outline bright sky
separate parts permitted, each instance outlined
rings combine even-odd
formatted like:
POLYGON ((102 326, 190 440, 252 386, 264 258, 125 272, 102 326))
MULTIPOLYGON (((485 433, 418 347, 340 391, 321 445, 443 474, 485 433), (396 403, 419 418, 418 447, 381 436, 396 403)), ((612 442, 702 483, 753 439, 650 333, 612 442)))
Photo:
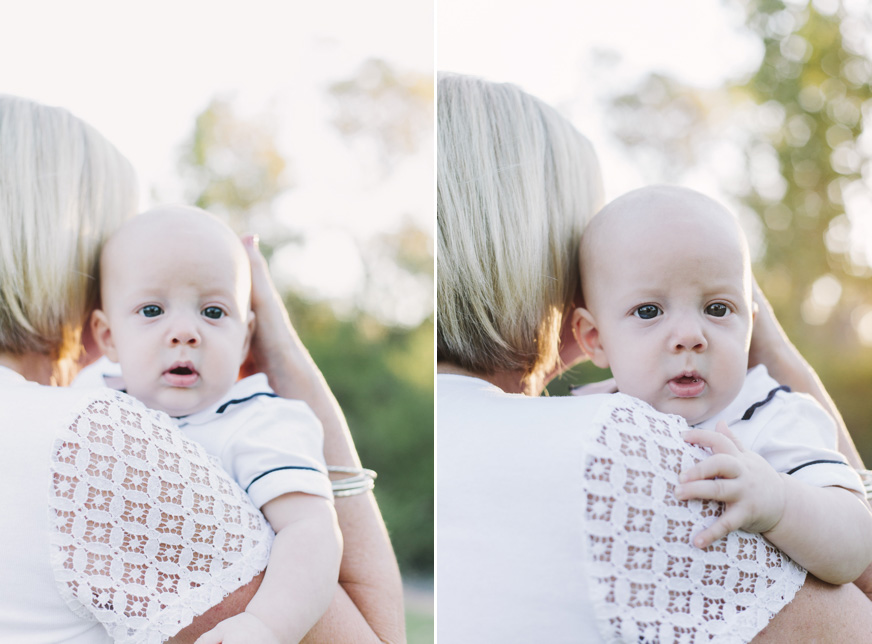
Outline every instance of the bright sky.
MULTIPOLYGON (((433 230, 433 148, 429 144, 399 167, 388 181, 376 181, 330 126, 331 104, 324 98, 328 85, 349 78, 367 58, 383 58, 397 70, 429 74, 434 66, 433 3, 402 0, 315 2, 196 0, 152 0, 136 3, 113 0, 5 0, 0 21, 0 59, 3 73, 0 91, 66 107, 101 131, 132 161, 140 175, 142 208, 151 207, 153 188, 165 201, 182 199, 175 173, 179 146, 192 132, 194 118, 217 95, 233 95, 249 114, 260 114, 270 103, 281 118, 282 148, 290 163, 294 190, 281 205, 294 226, 314 236, 334 236, 338 248, 350 247, 381 231, 392 230, 407 213, 426 229, 433 230)), ((341 298, 359 285, 359 271, 320 251, 307 261, 308 273, 327 279, 310 287, 341 298)))
POLYGON ((686 82, 705 87, 719 86, 727 77, 747 71, 760 57, 759 46, 741 30, 743 17, 736 7, 719 0, 575 0, 438 0, 437 69, 475 75, 494 81, 513 83, 563 111, 594 144, 602 164, 608 200, 643 184, 607 135, 598 103, 603 91, 592 82, 592 57, 597 50, 616 52, 621 56, 620 73, 626 76, 626 88, 632 87, 632 81, 648 71, 667 72, 686 82))

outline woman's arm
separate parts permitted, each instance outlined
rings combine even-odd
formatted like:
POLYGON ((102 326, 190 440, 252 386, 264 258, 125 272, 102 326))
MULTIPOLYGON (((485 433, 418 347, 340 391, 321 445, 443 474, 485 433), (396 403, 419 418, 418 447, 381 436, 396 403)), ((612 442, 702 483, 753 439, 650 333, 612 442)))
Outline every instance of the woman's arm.
POLYGON ((764 364, 773 378, 782 384, 790 386, 794 391, 806 393, 815 398, 834 419, 838 428, 838 448, 852 467, 861 469, 865 467, 838 410, 815 372, 791 342, 777 320, 767 299, 755 281, 754 290, 754 301, 758 308, 755 319, 749 358, 749 368, 758 364, 764 364))
POLYGON ((868 598, 853 584, 835 586, 824 583, 809 575, 804 584, 791 602, 775 615, 766 627, 752 640, 752 644, 780 644, 784 642, 854 642, 869 641, 872 636, 872 612, 868 598))
MULTIPOLYGON (((326 614, 305 638, 305 642, 405 642, 402 585, 398 566, 379 510, 372 493, 353 496, 337 498, 335 506, 345 544, 340 570, 338 591, 326 614)), ((257 369, 266 373, 273 389, 281 396, 298 399, 307 403, 324 426, 324 458, 329 465, 361 467, 345 418, 327 383, 293 328, 282 301, 270 278, 267 263, 257 247, 256 239, 249 236, 243 240, 252 265, 252 307, 256 314, 257 326, 251 349, 251 361, 257 369)))

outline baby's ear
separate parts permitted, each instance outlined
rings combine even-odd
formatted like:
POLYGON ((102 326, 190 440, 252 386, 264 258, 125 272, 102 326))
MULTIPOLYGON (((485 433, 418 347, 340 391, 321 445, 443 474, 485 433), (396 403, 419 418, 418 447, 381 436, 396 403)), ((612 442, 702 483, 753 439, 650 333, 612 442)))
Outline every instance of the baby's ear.
POLYGON ((585 353, 597 367, 608 369, 609 365, 607 357, 600 341, 599 333, 595 319, 589 310, 584 308, 578 307, 573 312, 572 323, 573 333, 576 340, 585 353))
POLYGON ((90 320, 91 333, 94 340, 101 353, 107 357, 110 361, 118 363, 118 355, 107 316, 102 310, 97 309, 92 312, 90 320))

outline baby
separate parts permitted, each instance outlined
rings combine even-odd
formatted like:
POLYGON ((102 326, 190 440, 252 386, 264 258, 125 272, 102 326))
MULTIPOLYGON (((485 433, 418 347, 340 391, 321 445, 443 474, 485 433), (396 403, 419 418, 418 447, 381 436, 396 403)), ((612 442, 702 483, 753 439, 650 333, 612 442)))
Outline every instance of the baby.
POLYGON ((573 329, 579 344, 597 366, 611 369, 619 391, 647 402, 661 412, 682 415, 693 428, 685 437, 689 442, 711 449, 713 455, 681 473, 675 491, 677 499, 711 499, 725 503, 725 510, 717 521, 694 537, 694 545, 704 548, 734 529, 760 533, 820 579, 838 584, 855 580, 872 561, 872 515, 864 503, 862 482, 837 451, 834 421, 808 396, 791 393, 769 377, 763 365, 747 371, 753 319, 752 278, 747 244, 737 220, 719 204, 697 192, 677 187, 657 186, 632 191, 609 204, 594 217, 582 237, 580 255, 584 306, 573 313, 573 329))
POLYGON ((101 254, 101 308, 92 315, 91 328, 96 343, 109 360, 120 363, 126 391, 150 407, 170 414, 187 436, 203 444, 247 492, 277 533, 264 580, 243 614, 224 620, 201 639, 208 642, 299 641, 325 612, 334 595, 341 553, 341 540, 332 503, 332 492, 322 454, 323 437, 320 423, 305 403, 279 398, 269 388, 262 373, 237 382, 240 366, 246 357, 256 321, 250 307, 251 274, 246 252, 236 235, 217 218, 197 208, 172 206, 159 208, 134 217, 111 237, 101 254))

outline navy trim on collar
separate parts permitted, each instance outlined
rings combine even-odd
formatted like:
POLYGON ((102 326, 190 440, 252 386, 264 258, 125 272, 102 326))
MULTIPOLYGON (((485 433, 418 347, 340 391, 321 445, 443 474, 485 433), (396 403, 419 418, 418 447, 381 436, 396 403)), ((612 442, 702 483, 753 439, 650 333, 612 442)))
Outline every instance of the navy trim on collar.
POLYGON ((742 422, 750 419, 756 410, 772 401, 772 400, 779 391, 784 391, 789 393, 791 390, 789 386, 783 385, 771 390, 766 397, 766 398, 752 405, 746 410, 741 418, 742 422))
POLYGON ((226 402, 217 409, 215 413, 220 414, 224 412, 229 406, 245 402, 259 396, 265 396, 273 398, 278 397, 278 395, 274 393, 268 392, 258 392, 244 398, 231 400, 226 402))
POLYGON ((253 479, 245 489, 246 494, 252 485, 257 481, 267 475, 276 471, 293 469, 294 470, 307 470, 316 472, 320 474, 324 473, 314 467, 298 466, 284 466, 271 469, 260 474, 253 479))

